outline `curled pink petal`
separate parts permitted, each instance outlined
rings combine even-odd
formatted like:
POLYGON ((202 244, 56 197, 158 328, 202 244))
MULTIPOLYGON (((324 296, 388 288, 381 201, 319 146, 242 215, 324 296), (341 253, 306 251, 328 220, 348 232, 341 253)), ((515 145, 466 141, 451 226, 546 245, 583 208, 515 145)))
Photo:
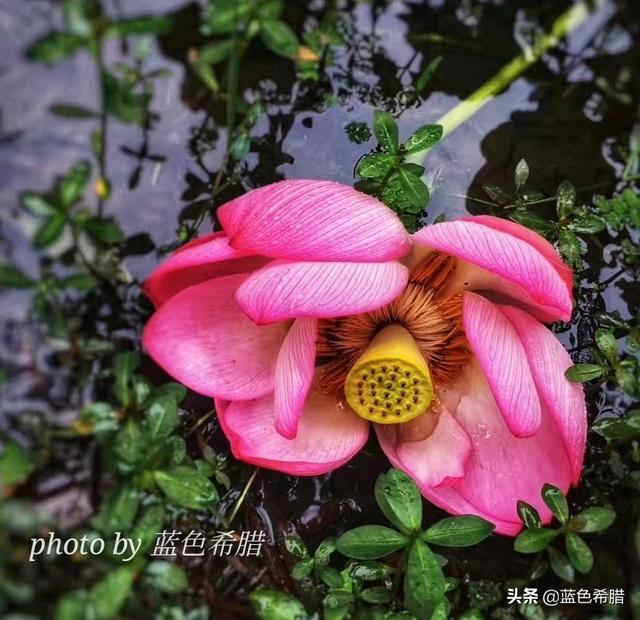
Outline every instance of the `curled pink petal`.
POLYGON ((285 259, 310 261, 342 261, 379 262, 396 259, 410 250, 409 237, 397 216, 378 199, 336 182, 312 180, 287 180, 250 191, 222 206, 216 214, 234 247, 250 253, 285 259))
POLYGON ((586 408, 583 389, 581 385, 569 382, 565 377, 565 372, 572 364, 570 356, 555 336, 541 324, 522 310, 504 305, 501 310, 514 326, 525 349, 540 398, 554 420, 563 437, 572 467, 572 481, 576 484, 580 477, 586 444, 587 424, 586 408))
POLYGON ((540 426, 535 436, 516 438, 507 426, 481 370, 473 364, 458 385, 441 393, 441 399, 470 437, 472 445, 470 456, 466 464, 464 477, 445 486, 420 488, 426 498, 443 507, 449 502, 455 502, 455 493, 466 502, 465 513, 471 505, 474 513, 495 523, 500 528, 507 522, 515 525, 499 530, 508 533, 520 527, 517 512, 517 500, 523 500, 537 508, 545 524, 553 517, 539 495, 545 483, 553 484, 566 493, 571 483, 572 469, 563 437, 549 411, 543 406, 540 426))
POLYGON ((249 255, 248 253, 231 248, 224 233, 217 232, 193 240, 178 249, 152 273, 144 285, 144 290, 155 306, 159 306, 178 292, 188 287, 217 277, 246 272, 264 266, 266 259, 249 255))
POLYGON ((259 325, 296 317, 327 318, 361 313, 382 307, 400 294, 406 286, 408 278, 408 269, 398 262, 374 263, 298 262, 276 260, 250 276, 239 288, 237 294, 238 303, 250 318, 259 325))
POLYGON ((452 221, 428 226, 415 233, 413 237, 416 243, 453 255, 474 266, 474 270, 459 269, 460 287, 471 290, 492 289, 532 308, 538 317, 544 320, 569 320, 572 312, 572 299, 565 282, 551 262, 534 246, 518 237, 473 221, 452 221))
POLYGON ((562 279, 571 296, 573 287, 573 272, 571 268, 563 262, 561 257, 552 244, 548 242, 545 238, 528 228, 515 222, 493 216, 485 215, 478 215, 460 218, 464 221, 470 221, 504 232, 520 239, 530 244, 544 256, 554 268, 562 279))
POLYGON ((301 318, 294 321, 284 341, 277 358, 275 373, 274 416, 275 429, 284 437, 294 439, 297 433, 298 421, 308 392, 313 380, 316 353, 317 319, 301 318))
POLYGON ((245 399, 261 396, 272 391, 274 387, 274 374, 277 355, 288 329, 287 322, 264 327, 256 325, 247 318, 236 304, 234 294, 246 275, 236 274, 194 285, 178 293, 165 302, 154 314, 145 327, 142 342, 152 358, 174 378, 200 393, 227 399, 245 399))
POLYGON ((463 320, 466 337, 487 379, 499 408, 512 433, 519 437, 526 437, 535 434, 540 426, 541 408, 536 388, 527 359, 525 350, 515 329, 507 318, 501 313, 500 308, 476 293, 466 292, 463 295, 463 320))
POLYGON ((273 421, 274 399, 271 395, 255 400, 221 403, 217 411, 221 427, 230 441, 233 454, 239 460, 293 475, 304 476, 319 475, 333 470, 347 463, 366 443, 369 431, 367 422, 329 396, 312 390, 308 396, 299 420, 297 436, 293 439, 286 439, 276 431, 273 421))
POLYGON ((445 407, 441 405, 439 413, 428 413, 404 424, 394 425, 374 425, 381 447, 394 466, 404 471, 419 485, 430 487, 439 485, 452 479, 463 477, 466 463, 471 453, 471 441, 466 431, 458 424, 445 407), (435 427, 424 432, 421 426, 434 423, 435 427))

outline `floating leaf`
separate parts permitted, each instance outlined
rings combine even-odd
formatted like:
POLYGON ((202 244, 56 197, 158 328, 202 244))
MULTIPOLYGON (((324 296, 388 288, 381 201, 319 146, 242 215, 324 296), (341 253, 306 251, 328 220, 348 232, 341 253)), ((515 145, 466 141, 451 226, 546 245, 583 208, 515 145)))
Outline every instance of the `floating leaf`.
POLYGON ((421 536, 424 541, 442 546, 453 547, 464 547, 473 545, 479 543, 490 535, 495 528, 493 524, 479 517, 472 515, 466 515, 455 517, 449 517, 441 520, 429 527, 421 536))
POLYGON ((415 484, 407 475, 400 471, 392 468, 386 473, 379 476, 375 485, 375 495, 377 503, 385 516, 400 530, 406 534, 410 534, 419 530, 422 522, 422 498, 415 484))
POLYGON ((378 559, 406 546, 409 542, 409 538, 403 534, 387 527, 376 525, 365 525, 346 532, 336 540, 336 548, 342 554, 350 558, 366 560, 378 559))

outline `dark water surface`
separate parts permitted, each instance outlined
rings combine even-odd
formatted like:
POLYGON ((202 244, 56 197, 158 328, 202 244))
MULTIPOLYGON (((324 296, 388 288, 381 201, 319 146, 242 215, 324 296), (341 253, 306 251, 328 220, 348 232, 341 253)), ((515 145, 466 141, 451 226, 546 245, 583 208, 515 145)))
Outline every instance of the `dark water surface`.
MULTIPOLYGON (((402 139, 420 125, 434 122, 524 49, 534 28, 548 25, 570 3, 553 1, 432 0, 428 2, 287 2, 286 19, 299 32, 310 15, 320 16, 335 3, 345 38, 321 81, 310 84, 298 81, 291 62, 256 50, 245 57, 240 82, 247 101, 261 95, 266 107, 252 131, 252 147, 237 182, 226 189, 214 205, 207 195, 223 158, 225 143, 224 110, 214 105, 186 63, 191 48, 203 42, 197 29, 198 3, 175 0, 104 1, 109 15, 172 14, 177 28, 153 42, 147 68, 167 68, 169 76, 155 81, 152 109, 158 117, 147 137, 139 127, 109 121, 107 164, 113 191, 105 213, 117 217, 128 237, 147 233, 157 249, 175 243, 178 226, 204 207, 211 215, 218 204, 249 189, 284 178, 334 179, 352 185, 355 162, 376 145, 374 139, 356 144, 346 131, 354 123, 370 123, 373 109, 384 108, 397 115, 402 139), (421 97, 411 88, 417 74, 439 54, 444 58, 432 83, 421 97), (135 158, 146 140, 148 158, 135 158)), ((483 182, 512 188, 515 163, 525 157, 531 169, 531 186, 553 196, 560 181, 570 178, 585 201, 594 193, 610 194, 619 182, 626 142, 638 115, 640 48, 640 4, 634 0, 607 3, 574 33, 428 154, 426 164, 434 193, 424 220, 488 211, 483 182), (615 84, 626 70, 630 76, 621 88, 633 104, 609 94, 602 84, 615 84)), ((64 120, 49 114, 50 105, 63 101, 98 107, 98 79, 93 61, 85 52, 50 67, 26 61, 24 52, 29 43, 61 24, 58 3, 46 0, 0 0, 0 255, 15 262, 26 273, 37 278, 40 258, 30 244, 35 218, 17 208, 22 191, 46 191, 76 160, 91 159, 88 137, 96 122, 64 120)), ((301 480, 266 472, 260 473, 241 514, 243 528, 267 529, 270 539, 269 553, 257 563, 195 562, 190 572, 197 592, 225 618, 248 617, 245 595, 257 584, 296 589, 288 574, 292 563, 282 545, 282 533, 298 533, 313 547, 319 540, 346 527, 383 520, 373 501, 372 487, 376 474, 389 467, 373 440, 355 461, 333 475, 301 480)), ((69 371, 55 362, 56 343, 44 339, 42 329, 29 313, 30 292, 4 292, 1 306, 0 357, 11 379, 2 386, 0 432, 24 442, 32 441, 33 433, 67 425, 94 387, 79 385, 69 371)), ((93 488, 95 449, 69 442, 59 447, 46 474, 39 474, 28 492, 70 528, 86 520, 102 490, 93 488)), ((619 270, 615 249, 592 246, 578 302, 582 311, 561 337, 578 362, 596 310, 618 310, 625 319, 638 304, 638 287, 631 274, 619 270), (599 289, 591 283, 611 280, 599 289)), ((510 540, 493 540, 452 561, 453 574, 499 580, 526 573, 529 559, 512 554, 510 540)), ((624 537, 594 543, 595 555, 612 558, 609 567, 588 577, 595 587, 632 582, 637 568, 624 537)), ((596 390, 589 394, 591 416, 615 412, 627 402, 617 390, 596 390)), ((106 333, 119 342, 135 342, 145 316, 133 317, 123 332, 117 316, 104 318, 106 333)), ((143 280, 159 261, 157 252, 127 256, 124 264, 132 279, 143 280)), ((211 409, 206 399, 189 395, 189 422, 211 409)), ((228 448, 214 420, 204 434, 220 451, 228 448)), ((114 39, 107 48, 107 64, 128 56, 121 42, 114 39)), ((44 588, 53 595, 74 583, 63 573, 44 588)), ((586 470, 597 471, 602 448, 596 439, 586 470)), ((577 493, 578 498, 601 492, 587 483, 577 493)), ((206 216, 199 232, 211 231, 214 222, 206 216)), ((241 483, 224 501, 232 504, 243 487, 241 483)), ((95 302, 78 311, 97 312, 95 302)), ((149 376, 159 377, 158 370, 148 367, 149 376)))

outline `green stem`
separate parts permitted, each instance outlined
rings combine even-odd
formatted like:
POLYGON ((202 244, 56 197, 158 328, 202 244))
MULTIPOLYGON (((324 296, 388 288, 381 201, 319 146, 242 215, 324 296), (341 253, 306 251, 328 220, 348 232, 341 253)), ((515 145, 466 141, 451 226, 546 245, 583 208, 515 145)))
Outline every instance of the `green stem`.
POLYGON ((226 523, 226 527, 229 527, 232 523, 245 500, 248 493, 260 469, 257 466, 248 480, 231 513, 226 523))
MULTIPOLYGON (((592 2, 583 0, 572 6, 555 20, 549 32, 541 36, 535 45, 513 59, 499 70, 495 75, 463 101, 441 117, 436 123, 443 126, 443 136, 448 135, 465 122, 492 100, 495 96, 506 88, 526 70, 535 63, 547 52, 554 47, 568 34, 586 21, 594 9, 604 6, 608 0, 596 0, 592 2)), ((421 163, 424 155, 417 154, 412 156, 407 160, 416 163, 421 163)))

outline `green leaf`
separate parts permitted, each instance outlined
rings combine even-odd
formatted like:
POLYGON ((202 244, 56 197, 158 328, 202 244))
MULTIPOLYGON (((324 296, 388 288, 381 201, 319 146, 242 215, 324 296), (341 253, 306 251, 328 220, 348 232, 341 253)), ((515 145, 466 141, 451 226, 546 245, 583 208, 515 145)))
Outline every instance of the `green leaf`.
POLYGON ((582 234, 595 234, 605 230, 606 225, 603 219, 597 216, 585 214, 587 215, 580 215, 573 219, 574 220, 568 224, 569 228, 574 232, 582 234))
POLYGON ((427 187, 421 179, 405 169, 403 166, 398 171, 398 176, 403 193, 406 199, 415 207, 421 209, 427 205, 429 198, 429 192, 427 187))
POLYGON ((549 560, 549 563, 554 573, 559 577, 564 580, 572 583, 575 578, 575 572, 573 567, 566 556, 552 547, 548 547, 547 552, 549 560))
POLYGON ((428 85, 437 71, 443 59, 443 56, 437 56, 428 64, 418 77, 415 82, 415 90, 420 94, 428 85))
POLYGON ((147 108, 151 98, 151 94, 149 91, 135 92, 134 86, 125 80, 121 80, 116 76, 106 71, 103 74, 103 86, 105 94, 105 103, 108 113, 124 123, 128 123, 143 124, 146 118, 147 108))
POLYGON ((561 221, 566 220, 570 215, 574 209, 576 194, 575 187, 570 182, 565 180, 560 185, 557 190, 556 209, 558 217, 561 221))
POLYGON ((373 604, 384 604, 389 602, 393 597, 393 592, 390 590, 382 586, 376 586, 363 589, 360 593, 360 598, 364 601, 373 604))
POLYGON ((41 227, 37 231, 33 239, 34 246, 38 249, 43 249, 53 244, 61 237, 67 222, 65 214, 61 213, 57 213, 45 221, 41 227))
POLYGON ((617 359, 617 344, 615 336, 611 330, 603 328, 598 328, 595 333, 595 342, 597 347, 600 351, 610 363, 615 363, 617 359))
POLYGON ((640 412, 629 412, 626 418, 608 418, 600 420, 590 428, 608 440, 627 440, 637 437, 640 432, 640 412))
POLYGON ((300 44, 297 36, 290 26, 281 20, 272 19, 262 21, 260 29, 260 37, 265 46, 275 53, 288 58, 295 59, 299 50, 300 44))
POLYGON ((558 242, 560 251, 570 264, 575 265, 579 264, 582 251, 580 240, 574 233, 567 228, 561 228, 558 234, 558 242))
POLYGON ((497 204, 502 206, 508 204, 513 201, 513 196, 505 190, 497 185, 486 184, 482 186, 484 191, 489 197, 492 200, 497 204))
POLYGON ((114 455, 118 462, 118 469, 124 473, 131 473, 135 468, 144 458, 148 445, 140 426, 136 421, 130 418, 116 436, 113 448, 114 455))
POLYGON ((68 594, 62 597, 57 604, 54 617, 54 620, 86 620, 87 615, 88 593, 82 589, 68 594))
POLYGON ((530 209, 522 207, 515 210, 510 214, 510 218, 518 223, 535 231, 544 236, 549 235, 553 230, 553 225, 546 219, 530 209))
POLYGON ((154 471, 155 481, 171 502, 195 510, 209 507, 218 500, 218 493, 212 482, 197 471, 184 466, 179 466, 166 471, 154 471))
POLYGON ((124 20, 109 24, 105 31, 106 36, 114 36, 112 37, 123 36, 153 34, 166 34, 171 28, 172 22, 168 17, 160 16, 145 16, 124 20))
POLYGON ((489 536, 495 528, 493 524, 479 517, 471 515, 464 515, 456 517, 449 517, 441 520, 429 527, 426 531, 421 534, 421 538, 426 542, 442 546, 453 547, 463 547, 475 545, 489 536))
POLYGON ((294 580, 302 580, 309 576, 314 567, 314 559, 305 559, 298 562, 291 571, 291 575, 294 580))
POLYGON ((321 542, 316 549, 313 555, 316 565, 320 567, 328 566, 331 554, 336 550, 336 538, 330 537, 321 542))
POLYGON ((203 16, 203 30, 204 34, 213 35, 230 33, 236 31, 246 20, 253 8, 253 3, 245 0, 216 0, 207 4, 203 16))
POLYGON ((567 531, 565 535, 565 544, 568 557, 575 569, 584 574, 588 573, 591 569, 593 564, 593 558, 592 553, 588 546, 578 535, 571 531, 567 531))
POLYGON ((4 485, 11 486, 23 483, 28 477, 34 468, 34 465, 29 458, 28 454, 21 445, 13 441, 9 441, 4 446, 0 459, 0 482, 4 485))
POLYGON ((561 530, 543 528, 536 527, 522 531, 515 540, 514 547, 515 551, 522 553, 535 553, 544 549, 558 536, 561 530))
POLYGON ((575 364, 566 370, 565 377, 570 381, 576 383, 584 383, 603 376, 607 370, 603 366, 594 364, 581 363, 579 364, 575 364))
POLYGON ((50 106, 49 111, 53 114, 62 118, 79 119, 89 119, 98 118, 99 116, 98 112, 84 107, 73 104, 59 103, 50 106))
POLYGON ((535 507, 521 500, 517 501, 517 511, 520 519, 527 528, 541 528, 541 520, 538 512, 535 507))
POLYGON ((164 523, 166 512, 163 504, 154 504, 143 509, 132 530, 131 537, 135 540, 141 540, 138 554, 143 554, 153 546, 164 523))
POLYGON ((440 141, 443 134, 443 127, 440 125, 425 125, 416 130, 404 144, 403 149, 405 153, 414 153, 426 150, 440 141))
POLYGON ((119 225, 113 218, 94 217, 85 222, 85 230, 93 239, 109 245, 123 241, 125 236, 119 225))
POLYGON ((231 39, 225 39, 227 40, 218 41, 206 45, 199 49, 197 53, 197 62, 200 62, 214 65, 224 60, 232 53, 235 48, 235 42, 231 39))
POLYGON ((387 519, 402 532, 408 535, 419 530, 422 523, 422 498, 415 484, 407 475, 400 471, 392 468, 386 473, 379 476, 375 485, 375 498, 381 510, 387 519))
POLYGON ((592 507, 586 509, 573 517, 570 522, 571 529, 583 533, 589 533, 600 532, 608 529, 615 520, 616 514, 614 510, 603 507, 592 507))
POLYGON ((385 111, 375 110, 373 116, 373 127, 374 133, 380 145, 384 150, 392 153, 396 153, 398 149, 398 126, 391 114, 385 111))
POLYGON ((407 546, 409 539, 406 535, 384 526, 372 525, 365 525, 346 532, 336 540, 336 548, 342 554, 350 558, 366 560, 377 559, 407 546))
POLYGON ((58 208, 54 205, 47 201, 45 197, 41 195, 27 192, 21 196, 21 206, 36 216, 43 216, 48 217, 54 215, 58 212, 58 208))
POLYGON ((117 531, 124 531, 129 529, 132 525, 140 503, 140 495, 138 491, 130 485, 125 484, 120 487, 112 491, 101 504, 99 512, 92 520, 92 525, 101 532, 106 535, 114 534, 117 531))
POLYGON ((71 55, 81 48, 89 47, 90 39, 86 37, 77 35, 57 32, 52 32, 36 42, 27 51, 27 56, 33 60, 49 64, 53 64, 71 55))
POLYGON ((76 203, 82 196, 91 174, 91 165, 87 162, 79 162, 70 168, 64 176, 59 182, 57 186, 57 193, 62 203, 66 208, 76 203))
POLYGON ((184 570, 176 564, 165 561, 153 560, 146 565, 143 575, 145 584, 152 588, 168 594, 176 594, 185 591, 188 587, 188 582, 186 574, 184 570))
POLYGON ((114 358, 113 366, 114 382, 113 391, 117 400, 123 407, 127 407, 130 403, 131 399, 131 382, 133 373, 140 363, 140 355, 136 352, 128 351, 119 353, 114 358))
POLYGON ((569 517, 569 510, 567 501, 560 489, 548 483, 543 486, 541 494, 544 502, 558 520, 562 523, 566 523, 569 517))
POLYGON ((35 282, 24 274, 16 267, 7 263, 0 263, 0 289, 17 288, 29 288, 35 285, 35 282))
POLYGON ((529 167, 525 159, 523 157, 516 166, 514 176, 514 181, 517 191, 523 188, 527 181, 530 173, 529 167))
POLYGON ((168 396, 153 401, 146 411, 145 427, 151 440, 168 437, 177 426, 179 422, 178 417, 176 400, 168 396))
POLYGON ((260 588, 253 591, 249 597, 254 610, 261 620, 308 620, 309 617, 302 603, 292 596, 278 591, 260 588))
MULTIPOLYGON (((449 618, 450 605, 447 599, 438 604, 435 608, 429 620, 448 620, 449 618)), ((401 616, 398 620, 402 620, 401 616)))
POLYGON ((389 153, 372 153, 364 156, 359 162, 356 169, 356 174, 364 179, 383 179, 391 169, 397 164, 398 160, 396 155, 389 153))
POLYGON ((89 601, 93 609, 93 614, 91 617, 97 620, 110 620, 117 616, 118 612, 124 603, 130 591, 133 582, 134 572, 133 567, 123 567, 114 570, 108 574, 91 588, 89 595, 89 601))
POLYGON ((429 618, 436 608, 445 598, 445 579, 437 558, 424 542, 417 539, 412 543, 409 553, 404 581, 404 606, 418 618, 429 618))

